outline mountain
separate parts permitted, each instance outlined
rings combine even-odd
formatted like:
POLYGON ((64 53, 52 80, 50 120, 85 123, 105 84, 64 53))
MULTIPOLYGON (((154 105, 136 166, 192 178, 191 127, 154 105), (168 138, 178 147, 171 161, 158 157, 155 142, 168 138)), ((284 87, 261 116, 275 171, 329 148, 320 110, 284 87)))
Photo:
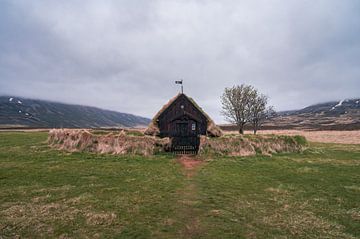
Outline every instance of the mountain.
POLYGON ((129 127, 144 126, 149 124, 150 119, 130 114, 122 113, 114 111, 100 109, 95 107, 67 104, 42 100, 29 99, 18 97, 0 96, 0 127, 25 127, 48 128, 58 128, 62 127, 67 128, 86 128, 109 127, 129 127))
POLYGON ((296 110, 279 112, 280 115, 291 115, 308 114, 306 113, 315 114, 319 114, 327 116, 333 116, 338 117, 344 114, 360 111, 360 99, 344 99, 346 100, 328 102, 324 103, 316 104, 309 106, 300 110, 296 110))
POLYGON ((315 130, 351 130, 360 129, 360 98, 356 99, 346 99, 342 100, 316 104, 297 110, 278 112, 278 116, 273 118, 264 124, 264 127, 271 128, 304 129, 315 130))
MULTIPOLYGON (((278 112, 276 116, 264 122, 262 129, 269 130, 285 130, 289 129, 302 130, 360 130, 360 98, 356 99, 347 99, 339 101, 333 101, 324 103, 314 104, 299 110, 294 110, 278 112)), ((237 130, 237 127, 233 125, 223 125, 219 126, 224 130, 237 130)), ((244 126, 248 130, 252 130, 251 125, 244 126)))

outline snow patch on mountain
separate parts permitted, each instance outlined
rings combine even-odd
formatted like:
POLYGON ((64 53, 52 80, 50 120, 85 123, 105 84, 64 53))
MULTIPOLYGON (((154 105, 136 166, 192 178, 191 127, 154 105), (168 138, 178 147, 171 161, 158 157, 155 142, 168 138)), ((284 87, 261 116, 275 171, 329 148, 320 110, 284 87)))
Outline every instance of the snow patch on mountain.
POLYGON ((335 108, 341 106, 343 104, 344 100, 341 100, 338 104, 334 106, 335 108))
POLYGON ((339 100, 339 103, 332 107, 330 110, 334 110, 336 108, 341 106, 345 100, 341 100, 340 102, 339 100))

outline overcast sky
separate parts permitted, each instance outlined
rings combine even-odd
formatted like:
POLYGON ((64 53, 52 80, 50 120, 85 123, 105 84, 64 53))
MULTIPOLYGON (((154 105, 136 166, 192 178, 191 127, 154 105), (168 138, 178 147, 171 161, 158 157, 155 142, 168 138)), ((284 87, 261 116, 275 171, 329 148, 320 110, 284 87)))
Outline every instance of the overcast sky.
POLYGON ((269 97, 277 110, 297 109, 314 103, 345 98, 360 97, 360 0, 224 0, 220 1, 188 0, 170 1, 130 0, 126 1, 88 0, 46 1, 30 0, 1 0, 0 5, 0 95, 12 95, 88 105, 151 117, 180 89, 173 82, 183 77, 185 93, 195 99, 218 123, 222 123, 220 97, 225 87, 243 83, 253 85, 269 97))

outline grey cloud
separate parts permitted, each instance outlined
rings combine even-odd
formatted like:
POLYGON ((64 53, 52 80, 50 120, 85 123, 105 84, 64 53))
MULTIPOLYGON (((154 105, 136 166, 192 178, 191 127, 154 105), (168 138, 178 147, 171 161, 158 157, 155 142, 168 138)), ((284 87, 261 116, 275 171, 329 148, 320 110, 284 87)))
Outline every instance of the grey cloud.
POLYGON ((173 80, 184 78, 186 93, 194 98, 218 122, 224 121, 219 113, 221 107, 219 98, 225 86, 244 83, 253 84, 271 98, 271 102, 279 110, 298 108, 317 102, 359 96, 360 71, 358 65, 360 54, 360 4, 357 0, 334 1, 330 0, 310 1, 261 0, 257 1, 164 1, 81 1, 24 1, 10 0, 0 2, 0 94, 10 94, 92 105, 151 117, 165 102, 179 91, 173 80))

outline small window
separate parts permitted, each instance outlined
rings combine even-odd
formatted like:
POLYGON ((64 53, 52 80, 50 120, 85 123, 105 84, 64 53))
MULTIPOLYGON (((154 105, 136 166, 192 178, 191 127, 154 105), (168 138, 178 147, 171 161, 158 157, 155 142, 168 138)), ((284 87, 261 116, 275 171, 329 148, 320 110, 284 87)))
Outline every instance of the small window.
POLYGON ((194 123, 192 123, 192 130, 195 131, 196 129, 196 124, 194 123))

